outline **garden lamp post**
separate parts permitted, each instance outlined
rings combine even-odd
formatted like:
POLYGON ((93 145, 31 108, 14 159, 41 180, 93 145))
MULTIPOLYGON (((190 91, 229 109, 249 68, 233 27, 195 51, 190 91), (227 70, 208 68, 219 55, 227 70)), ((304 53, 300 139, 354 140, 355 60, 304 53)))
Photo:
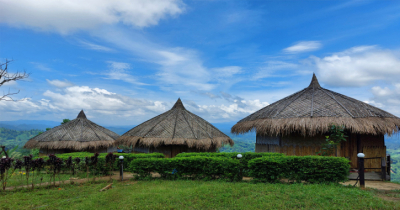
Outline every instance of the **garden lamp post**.
POLYGON ((237 157, 238 158, 240 162, 239 175, 241 178, 242 176, 241 163, 241 161, 240 161, 242 157, 242 154, 238 154, 237 157))
POLYGON ((363 153, 358 153, 357 156, 359 159, 359 169, 358 174, 359 172, 360 186, 361 188, 365 188, 365 184, 364 169, 364 160, 365 154, 363 153))
POLYGON ((124 156, 119 156, 120 164, 120 180, 123 181, 123 162, 124 156))

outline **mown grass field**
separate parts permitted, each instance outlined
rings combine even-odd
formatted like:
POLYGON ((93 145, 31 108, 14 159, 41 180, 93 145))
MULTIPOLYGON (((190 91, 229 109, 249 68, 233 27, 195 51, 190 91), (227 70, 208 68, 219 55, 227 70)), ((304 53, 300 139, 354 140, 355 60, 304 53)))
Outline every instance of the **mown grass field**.
POLYGON ((255 184, 243 182, 237 183, 232 183, 212 181, 207 182, 201 181, 172 181, 159 180, 155 181, 136 181, 114 182, 113 188, 102 192, 98 191, 109 183, 104 182, 95 184, 65 185, 58 188, 47 189, 23 190, 0 193, 0 209, 400 209, 400 203, 383 200, 377 197, 377 192, 373 190, 361 190, 357 188, 338 185, 298 184, 255 184))

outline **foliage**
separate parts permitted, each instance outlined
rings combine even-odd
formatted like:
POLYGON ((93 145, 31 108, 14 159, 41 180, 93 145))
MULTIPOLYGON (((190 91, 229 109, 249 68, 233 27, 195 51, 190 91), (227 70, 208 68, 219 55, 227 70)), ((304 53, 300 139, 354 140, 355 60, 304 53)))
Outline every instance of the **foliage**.
POLYGON ((66 119, 62 119, 64 120, 60 123, 63 124, 70 122, 72 120, 66 119))
POLYGON ((220 157, 236 159, 238 154, 242 154, 242 158, 240 160, 241 166, 241 170, 244 176, 248 176, 248 170, 249 172, 248 166, 248 162, 253 159, 256 158, 265 157, 284 156, 284 154, 280 153, 261 153, 247 152, 243 153, 235 152, 227 153, 229 152, 212 153, 208 153, 202 152, 200 153, 181 153, 176 156, 177 157, 190 157, 197 156, 216 157, 220 157))
POLYGON ((219 148, 219 151, 222 152, 254 152, 255 150, 255 146, 254 142, 250 142, 237 140, 233 139, 235 144, 234 145, 232 148, 230 145, 226 145, 223 147, 219 148))
MULTIPOLYGON (((95 173, 105 173, 106 170, 107 172, 106 166, 107 168, 106 159, 107 153, 100 153, 97 158, 97 164, 94 166, 90 161, 90 157, 94 156, 94 153, 84 152, 78 152, 74 153, 71 153, 57 154, 57 157, 63 160, 67 160, 70 156, 73 159, 79 158, 81 160, 85 160, 86 157, 89 157, 89 165, 88 166, 91 171, 95 170, 95 173)), ((124 156, 124 169, 127 169, 128 165, 129 162, 135 159, 148 158, 164 158, 164 155, 160 153, 141 154, 125 153, 117 153, 118 155, 116 156, 124 156)), ((79 163, 76 163, 74 167, 79 170, 85 171, 87 170, 86 165, 86 161, 79 161, 79 163)), ((119 166, 118 161, 114 161, 112 170, 119 170, 119 166)), ((49 157, 43 157, 46 161, 49 157)))
POLYGON ((218 179, 232 181, 240 181, 242 178, 239 172, 240 168, 240 164, 239 160, 235 159, 220 157, 214 157, 195 156, 191 157, 188 157, 164 159, 157 159, 153 158, 147 159, 137 159, 130 162, 128 170, 139 175, 139 179, 151 179, 151 172, 156 172, 160 174, 162 178, 169 179, 196 179, 207 180, 218 179))
POLYGON ((346 141, 346 137, 347 137, 344 133, 344 131, 345 127, 332 124, 329 128, 329 136, 325 136, 326 138, 326 142, 322 147, 322 148, 318 153, 317 151, 317 155, 326 156, 328 156, 333 155, 337 147, 342 141, 346 141))
POLYGON ((257 181, 268 182, 278 182, 280 178, 286 178, 297 181, 297 182, 304 181, 312 183, 316 183, 335 182, 346 181, 349 174, 350 167, 349 162, 346 158, 317 156, 301 156, 303 157, 295 156, 277 156, 273 157, 263 157, 250 160, 248 164, 250 176, 254 177, 257 181))

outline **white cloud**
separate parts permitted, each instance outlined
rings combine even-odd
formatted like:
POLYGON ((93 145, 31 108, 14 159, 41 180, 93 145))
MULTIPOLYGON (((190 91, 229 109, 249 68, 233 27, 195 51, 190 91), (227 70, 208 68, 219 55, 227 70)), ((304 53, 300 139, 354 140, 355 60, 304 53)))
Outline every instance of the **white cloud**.
POLYGON ((300 42, 299 42, 294 45, 287 48, 283 49, 283 52, 292 54, 305 52, 314 51, 319 49, 323 46, 322 45, 319 41, 302 41, 300 42))
POLYGON ((384 49, 380 49, 375 46, 359 46, 348 49, 342 52, 334 53, 332 55, 321 58, 315 57, 311 57, 314 61, 319 74, 319 78, 324 81, 324 83, 334 86, 362 86, 369 85, 379 80, 388 81, 395 81, 400 79, 400 55, 394 51, 384 49))
POLYGON ((400 104, 400 83, 394 83, 393 85, 389 85, 389 87, 385 87, 377 86, 372 87, 371 91, 373 94, 373 98, 369 101, 371 104, 383 109, 395 115, 400 116, 400 111, 398 108, 400 104))
POLYGON ((216 68, 212 69, 216 74, 219 77, 225 78, 228 77, 232 77, 234 75, 242 72, 242 68, 238 66, 226 66, 228 67, 216 68))
POLYGON ((81 46, 87 49, 89 49, 97 51, 109 52, 113 52, 114 50, 110 48, 103 46, 99 45, 84 41, 80 41, 78 42, 82 45, 81 46))
POLYGON ((233 100, 230 104, 224 105, 226 104, 216 105, 198 105, 193 102, 183 101, 186 102, 185 106, 191 111, 203 118, 216 122, 231 121, 235 121, 247 116, 270 104, 266 102, 262 102, 257 99, 255 100, 233 100))
POLYGON ((46 79, 47 82, 51 85, 55 86, 59 88, 63 88, 72 86, 75 85, 67 80, 62 81, 60 80, 54 79, 56 80, 50 80, 46 79))
MULTIPOLYGON (((109 125, 114 124, 125 125, 141 123, 149 119, 170 109, 172 106, 171 102, 155 101, 151 100, 134 98, 125 96, 99 88, 93 88, 86 86, 73 86, 64 88, 61 92, 55 92, 48 90, 43 93, 44 98, 39 100, 35 100, 28 98, 22 101, 16 102, 8 102, 0 101, 0 111, 10 117, 14 117, 18 116, 26 119, 26 115, 33 116, 39 116, 43 119, 48 119, 43 116, 48 115, 53 121, 55 116, 62 116, 75 117, 78 112, 82 109, 87 113, 91 113, 90 116, 95 122, 109 125)), ((257 100, 245 100, 239 97, 234 97, 225 93, 225 97, 230 98, 228 104, 210 105, 198 105, 191 101, 184 100, 184 104, 188 110, 199 115, 203 118, 212 122, 225 121, 234 121, 242 118, 268 105, 268 103, 257 100)))
POLYGON ((104 24, 112 24, 121 23, 138 27, 144 27, 157 24, 159 20, 169 16, 173 17, 182 13, 184 9, 184 5, 181 0, 115 0, 111 1, 107 0, 87 0, 83 1, 77 0, 37 0, 33 1, 29 0, 1 0, 0 17, 0 21, 17 27, 22 26, 48 31, 56 31, 65 34, 74 31, 92 29, 104 24))
POLYGON ((139 85, 145 85, 144 83, 138 82, 138 80, 134 77, 128 73, 128 70, 132 68, 131 67, 130 64, 121 62, 108 61, 109 66, 110 70, 102 74, 107 76, 106 79, 119 80, 121 80, 132 84, 139 85))
POLYGON ((388 96, 392 94, 392 91, 387 87, 381 88, 383 87, 377 86, 373 87, 372 88, 372 93, 376 96, 388 96))

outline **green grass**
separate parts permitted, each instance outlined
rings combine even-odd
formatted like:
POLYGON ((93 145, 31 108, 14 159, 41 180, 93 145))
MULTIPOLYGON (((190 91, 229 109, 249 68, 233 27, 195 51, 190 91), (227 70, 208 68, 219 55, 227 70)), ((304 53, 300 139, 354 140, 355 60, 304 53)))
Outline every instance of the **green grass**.
POLYGON ((130 181, 121 183, 116 181, 113 188, 103 192, 98 191, 108 184, 106 182, 94 184, 72 185, 61 186, 61 188, 28 190, 23 190, 11 192, 0 192, 0 209, 30 209, 34 208, 43 209, 400 209, 400 204, 383 200, 374 196, 376 192, 363 190, 357 188, 337 185, 269 184, 254 184, 243 182, 238 183, 191 181, 142 181, 136 182, 130 181))

